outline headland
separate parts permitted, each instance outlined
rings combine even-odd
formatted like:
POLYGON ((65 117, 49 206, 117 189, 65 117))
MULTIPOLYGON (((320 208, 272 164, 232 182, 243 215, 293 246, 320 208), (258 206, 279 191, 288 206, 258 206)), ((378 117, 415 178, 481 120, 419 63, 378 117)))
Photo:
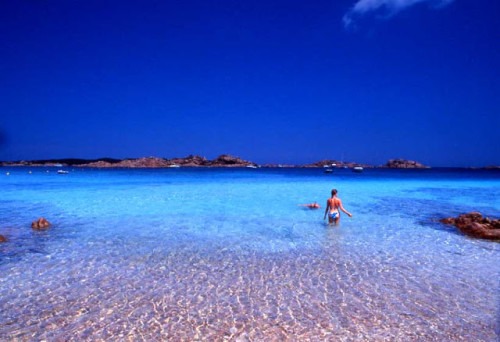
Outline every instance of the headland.
POLYGON ((87 159, 68 158, 62 159, 29 160, 11 161, 0 161, 0 166, 43 167, 76 167, 99 168, 159 168, 182 167, 277 167, 319 168, 324 167, 352 168, 356 167, 369 168, 376 168, 380 167, 387 168, 429 168, 429 167, 415 161, 400 159, 391 159, 384 165, 372 165, 364 163, 352 162, 348 162, 332 159, 325 159, 315 162, 307 164, 277 164, 279 163, 260 164, 227 154, 221 154, 217 158, 210 160, 205 157, 197 155, 189 155, 183 158, 181 157, 167 158, 153 157, 127 158, 123 159, 109 158, 87 159))

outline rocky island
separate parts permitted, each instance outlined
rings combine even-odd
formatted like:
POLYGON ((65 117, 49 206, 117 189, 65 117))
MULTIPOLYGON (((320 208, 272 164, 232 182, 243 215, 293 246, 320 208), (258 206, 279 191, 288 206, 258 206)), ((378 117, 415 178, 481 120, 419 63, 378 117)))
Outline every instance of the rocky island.
POLYGON ((76 159, 39 160, 31 161, 4 162, 0 163, 1 166, 28 166, 32 167, 43 166, 47 167, 51 166, 60 167, 64 166, 69 167, 108 168, 165 168, 181 166, 186 167, 256 167, 258 164, 227 154, 223 154, 212 160, 208 160, 203 156, 190 155, 184 158, 172 158, 172 159, 153 157, 132 158, 122 159, 104 158, 92 160, 76 159))
POLYGON ((353 162, 346 162, 334 160, 330 160, 327 159, 309 164, 302 165, 299 167, 313 168, 318 167, 322 167, 326 166, 331 167, 333 164, 337 167, 344 167, 351 168, 361 166, 359 167, 368 168, 374 168, 374 166, 372 165, 364 164, 353 162))
POLYGON ((407 169, 409 168, 414 169, 418 169, 431 168, 428 166, 426 166, 418 162, 410 160, 402 159, 391 159, 384 165, 380 167, 385 168, 403 168, 407 169))
POLYGON ((76 165, 80 167, 103 168, 160 168, 169 167, 170 164, 163 158, 149 157, 142 157, 144 158, 132 159, 126 159, 116 162, 112 162, 100 160, 99 161, 78 165, 76 165))
POLYGON ((365 168, 373 168, 376 166, 353 162, 346 162, 327 159, 312 163, 300 165, 278 164, 268 164, 258 165, 257 163, 249 161, 227 154, 221 154, 217 158, 210 160, 202 156, 194 155, 189 155, 183 158, 169 158, 149 157, 120 159, 108 158, 102 158, 89 160, 81 159, 62 159, 40 160, 26 161, 4 162, 0 162, 0 166, 48 167, 75 167, 98 168, 155 168, 184 167, 255 167, 259 166, 264 167, 282 167, 289 168, 293 167, 310 168, 322 168, 326 165, 330 167, 334 164, 340 168, 352 168, 358 166, 365 168))
MULTIPOLYGON (((251 161, 227 154, 222 154, 213 160, 209 160, 205 157, 197 155, 189 155, 185 157, 166 158, 154 157, 128 158, 122 159, 110 158, 88 159, 79 159, 75 158, 20 161, 0 161, 0 166, 11 167, 15 166, 30 167, 76 167, 99 168, 155 168, 184 167, 247 167, 292 168, 296 167, 303 168, 323 168, 324 166, 342 168, 352 168, 356 167, 369 168, 419 169, 431 168, 416 161, 403 159, 391 159, 385 164, 381 166, 376 166, 362 163, 352 162, 347 162, 331 159, 324 159, 313 163, 296 165, 287 164, 269 163, 260 165, 251 161)), ((487 166, 482 169, 498 170, 500 166, 487 166)))

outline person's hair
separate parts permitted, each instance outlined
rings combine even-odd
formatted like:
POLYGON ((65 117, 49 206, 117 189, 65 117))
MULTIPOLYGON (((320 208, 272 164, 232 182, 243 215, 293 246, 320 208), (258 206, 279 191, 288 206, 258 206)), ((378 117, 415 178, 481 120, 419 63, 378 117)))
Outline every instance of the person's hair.
POLYGON ((336 195, 338 191, 336 189, 332 189, 331 192, 332 197, 336 195))

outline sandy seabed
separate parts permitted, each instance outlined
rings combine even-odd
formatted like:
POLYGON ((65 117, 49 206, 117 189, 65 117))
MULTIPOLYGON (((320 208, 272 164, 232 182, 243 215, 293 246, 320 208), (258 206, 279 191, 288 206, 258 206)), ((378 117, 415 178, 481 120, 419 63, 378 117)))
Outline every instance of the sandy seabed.
POLYGON ((102 246, 90 246, 86 258, 67 259, 54 264, 53 256, 35 265, 13 269, 9 277, 19 277, 18 288, 2 291, 0 339, 27 341, 39 340, 56 341, 135 340, 208 341, 325 341, 498 341, 498 320, 485 321, 483 317, 496 306, 479 294, 497 291, 486 287, 478 289, 468 285, 466 273, 451 269, 453 281, 448 283, 451 274, 436 274, 433 270, 433 260, 395 260, 388 252, 370 256, 350 252, 347 256, 333 245, 314 251, 275 253, 241 249, 233 250, 221 246, 204 250, 194 250, 187 244, 182 250, 168 251, 159 246, 148 254, 141 253, 139 245, 137 252, 123 259, 118 248, 102 246), (92 248, 106 248, 106 258, 93 257, 92 248))

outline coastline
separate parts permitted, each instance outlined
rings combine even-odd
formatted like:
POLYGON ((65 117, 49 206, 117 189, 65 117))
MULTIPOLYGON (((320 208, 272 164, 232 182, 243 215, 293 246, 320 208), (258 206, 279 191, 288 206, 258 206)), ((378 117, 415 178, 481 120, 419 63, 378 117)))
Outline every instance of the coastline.
POLYGON ((306 164, 286 164, 270 163, 260 164, 235 157, 229 156, 232 158, 225 161, 219 159, 209 160, 203 157, 203 162, 191 162, 190 157, 169 159, 152 157, 117 159, 110 158, 88 159, 76 159, 72 158, 39 160, 4 161, 0 161, 0 167, 34 167, 85 168, 108 169, 146 169, 175 168, 179 167, 186 168, 314 168, 323 169, 327 168, 334 169, 352 169, 356 167, 360 167, 364 169, 400 169, 413 170, 436 169, 490 170, 491 171, 500 170, 500 165, 474 166, 428 166, 411 161, 405 161, 408 163, 391 164, 392 159, 383 165, 375 165, 353 162, 346 162, 331 160, 324 160, 317 162, 306 164))
MULTIPOLYGON (((147 157, 118 159, 110 158, 88 159, 78 159, 74 158, 19 161, 0 161, 0 166, 15 167, 21 166, 28 167, 67 167, 110 168, 164 168, 187 167, 224 167, 275 168, 329 168, 333 169, 338 168, 384 168, 407 169, 426 169, 431 167, 422 164, 415 161, 403 159, 390 159, 385 165, 372 165, 364 163, 339 161, 331 159, 327 159, 307 164, 284 164, 272 163, 260 164, 233 156, 227 154, 223 154, 212 160, 196 155, 192 155, 182 158, 169 158, 147 157)), ((496 168, 491 165, 486 168, 496 168)))

